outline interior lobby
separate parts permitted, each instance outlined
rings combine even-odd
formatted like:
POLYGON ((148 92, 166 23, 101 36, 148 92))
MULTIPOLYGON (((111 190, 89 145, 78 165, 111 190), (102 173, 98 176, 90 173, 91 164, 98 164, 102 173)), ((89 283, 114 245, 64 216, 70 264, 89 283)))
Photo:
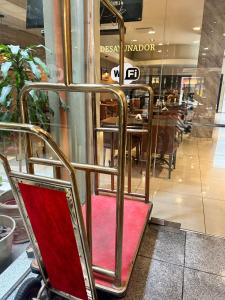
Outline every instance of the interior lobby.
POLYGON ((0 300, 33 299, 24 296, 26 280, 37 280, 43 290, 36 299, 88 299, 171 300, 180 299, 225 300, 225 259, 223 254, 225 243, 225 10, 224 0, 59 0, 0 0, 0 230, 0 249, 9 225, 1 224, 1 217, 7 216, 14 220, 14 233, 11 237, 9 255, 3 264, 0 250, 0 300), (44 222, 53 218, 58 204, 64 213, 57 194, 53 205, 44 203, 48 195, 41 189, 33 195, 37 202, 29 206, 29 193, 19 185, 26 183, 30 186, 33 179, 35 188, 47 187, 65 193, 69 209, 81 266, 78 271, 71 267, 71 275, 82 270, 85 292, 85 296, 77 296, 75 289, 70 288, 69 268, 65 269, 65 276, 55 274, 57 266, 61 275, 64 271, 62 266, 74 251, 68 252, 69 228, 64 214, 65 229, 60 230, 64 225, 60 217, 53 225, 44 222), (41 245, 57 262, 52 274, 48 259, 41 245), (65 253, 62 248, 54 236, 60 232, 65 238, 65 253), (41 244, 40 232, 53 246, 41 244), (41 231, 40 220, 49 228, 49 234, 41 231), (38 126, 41 130, 26 128, 21 123, 38 126), (73 206, 69 201, 73 198, 80 203, 73 206), (64 257, 58 265, 57 252, 64 257), (31 209, 35 210, 34 224, 31 209), (109 204, 113 196, 116 204, 109 204), (32 130, 35 136, 28 137, 32 130))

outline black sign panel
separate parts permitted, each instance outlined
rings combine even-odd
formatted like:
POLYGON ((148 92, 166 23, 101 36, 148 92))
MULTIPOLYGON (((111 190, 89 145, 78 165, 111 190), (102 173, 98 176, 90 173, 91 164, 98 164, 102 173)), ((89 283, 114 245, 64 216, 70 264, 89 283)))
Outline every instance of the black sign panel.
MULTIPOLYGON (((142 20, 142 18, 143 0, 111 0, 112 3, 122 15, 124 19, 125 22, 140 21, 142 20)), ((100 8, 101 24, 116 22, 116 19, 114 15, 102 4, 101 4, 100 8)))
POLYGON ((27 0, 27 7, 26 24, 26 28, 30 29, 33 28, 44 28, 43 9, 43 0, 27 0))

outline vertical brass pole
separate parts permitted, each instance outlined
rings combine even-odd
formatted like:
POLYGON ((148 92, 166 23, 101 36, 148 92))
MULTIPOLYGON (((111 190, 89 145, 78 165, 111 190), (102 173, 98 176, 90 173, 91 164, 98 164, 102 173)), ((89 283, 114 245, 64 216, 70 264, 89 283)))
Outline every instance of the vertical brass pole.
MULTIPOLYGON (((32 156, 32 146, 30 136, 26 133, 23 134, 23 135, 25 139, 25 160, 27 172, 31 174, 34 174, 34 166, 33 164, 28 162, 30 157, 32 156)), ((21 121, 23 123, 29 123, 28 106, 28 101, 25 99, 28 93, 28 92, 24 94, 24 98, 22 95, 22 93, 21 91, 19 96, 20 102, 21 121)))
POLYGON ((123 85, 124 81, 124 51, 125 35, 125 29, 123 20, 119 22, 119 27, 120 43, 120 48, 119 59, 120 71, 119 84, 122 85, 123 85))
MULTIPOLYGON (((96 109, 97 111, 96 100, 96 95, 95 93, 91 93, 92 103, 92 114, 93 132, 93 140, 94 158, 94 164, 97 165, 98 165, 98 134, 95 129, 96 129, 97 125, 97 114, 96 109)), ((95 173, 94 180, 94 186, 96 196, 98 194, 99 182, 99 175, 96 171, 95 173)))
POLYGON ((71 4, 70 0, 64 0, 63 3, 63 14, 64 34, 63 39, 64 43, 64 50, 65 68, 65 72, 64 76, 65 84, 67 85, 71 84, 73 79, 72 76, 72 48, 71 29, 71 4))
POLYGON ((86 175, 86 222, 87 238, 89 247, 91 262, 92 265, 92 210, 91 193, 91 176, 90 172, 87 171, 85 175, 86 175))
POLYGON ((127 142, 128 156, 127 160, 128 158, 128 165, 127 163, 128 169, 128 193, 131 193, 131 183, 132 175, 131 177, 132 173, 132 152, 131 154, 132 148, 132 133, 127 133, 127 138, 128 136, 127 142))
POLYGON ((148 140, 147 145, 147 153, 146 172, 145 191, 145 202, 148 203, 150 198, 150 180, 151 164, 151 160, 152 154, 151 156, 152 140, 152 128, 153 110, 153 93, 151 89, 149 87, 148 95, 149 93, 148 112, 148 132, 147 136, 148 140))

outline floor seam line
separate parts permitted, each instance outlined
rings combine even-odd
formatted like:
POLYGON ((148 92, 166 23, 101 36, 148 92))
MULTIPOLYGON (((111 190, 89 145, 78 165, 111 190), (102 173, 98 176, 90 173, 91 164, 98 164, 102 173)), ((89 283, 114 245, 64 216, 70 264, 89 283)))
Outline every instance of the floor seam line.
POLYGON ((204 205, 203 190, 202 175, 201 166, 200 168, 200 163, 199 148, 199 141, 197 141, 198 154, 199 164, 200 177, 201 185, 201 191, 202 207, 203 211, 204 225, 204 229, 206 235, 206 224, 205 209, 204 205))
POLYGON ((157 260, 155 261, 166 263, 171 265, 180 267, 184 267, 184 265, 174 263, 166 261, 167 260, 157 259, 159 258, 150 257, 140 254, 137 256, 149 259, 157 260))

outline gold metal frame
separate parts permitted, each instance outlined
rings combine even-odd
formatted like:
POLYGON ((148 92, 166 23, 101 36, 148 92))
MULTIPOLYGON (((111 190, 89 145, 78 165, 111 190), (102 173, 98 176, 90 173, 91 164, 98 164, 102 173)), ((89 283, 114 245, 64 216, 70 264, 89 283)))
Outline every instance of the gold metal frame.
POLYGON ((49 287, 49 281, 47 273, 45 269, 41 255, 25 206, 20 192, 18 187, 18 183, 23 183, 45 187, 45 188, 61 190, 65 191, 69 209, 70 209, 70 215, 76 241, 81 262, 81 265, 84 276, 88 299, 97 299, 95 289, 90 256, 83 219, 79 195, 74 168, 73 167, 48 133, 36 126, 26 124, 8 123, 0 123, 0 131, 9 131, 36 135, 48 145, 58 158, 59 160, 69 173, 70 182, 43 177, 30 174, 26 174, 19 172, 15 172, 11 170, 8 160, 4 155, 0 154, 0 159, 3 163, 4 168, 10 182, 14 196, 16 200, 25 224, 28 234, 33 246, 34 250, 46 288, 47 287, 55 293, 64 297, 70 300, 75 300, 76 298, 61 291, 49 287))
MULTIPOLYGON (((115 129, 118 134, 119 139, 118 168, 113 168, 100 166, 96 164, 96 150, 95 153, 95 164, 91 165, 89 164, 69 163, 53 141, 48 133, 34 126, 23 124, 11 124, 10 128, 24 133, 26 138, 26 153, 27 173, 34 174, 34 164, 50 165, 54 167, 56 171, 55 174, 59 175, 58 169, 65 166, 72 176, 71 179, 74 195, 79 197, 76 185, 74 169, 82 170, 86 172, 86 184, 87 188, 86 201, 86 208, 87 242, 85 239, 85 250, 88 246, 92 255, 92 230, 91 215, 92 211, 91 202, 91 173, 103 173, 117 176, 117 185, 116 196, 116 220, 115 271, 105 269, 98 266, 91 266, 94 271, 108 276, 114 279, 115 289, 102 287, 106 290, 116 293, 127 288, 122 286, 121 278, 122 262, 123 221, 124 211, 124 181, 126 138, 127 132, 132 133, 134 129, 126 129, 127 115, 127 105, 123 89, 139 89, 144 90, 149 93, 149 116, 148 131, 144 130, 135 130, 135 132, 148 132, 149 136, 149 147, 151 147, 150 139, 151 135, 151 121, 152 111, 151 107, 152 95, 152 91, 148 86, 140 85, 123 85, 124 71, 124 37, 125 31, 124 22, 122 17, 109 0, 101 0, 104 5, 116 16, 118 21, 120 34, 120 85, 116 86, 99 84, 72 84, 72 58, 71 35, 71 27, 70 0, 63 0, 64 39, 65 63, 65 79, 64 83, 31 83, 23 88, 20 94, 21 118, 23 123, 29 123, 29 118, 26 97, 30 90, 43 90, 75 92, 92 93, 93 115, 94 124, 96 125, 96 106, 95 93, 110 92, 117 96, 119 111, 119 121, 118 128, 115 129), (36 135, 40 137, 48 143, 54 143, 53 151, 57 153, 60 151, 60 155, 58 160, 41 159, 33 156, 29 131, 34 131, 36 135)), ((146 179, 145 196, 145 201, 149 203, 149 180, 151 161, 149 158, 146 168, 146 179)), ((95 128, 93 133, 95 145, 97 140, 97 132, 104 129, 95 128)), ((55 180, 38 176, 44 182, 50 182, 55 180)), ((76 208, 80 220, 82 217, 79 204, 76 208)), ((7 130, 9 124, 1 124, 0 128, 7 130)), ((29 178, 36 179, 35 175, 28 175, 29 178)), ((87 261, 91 263, 91 254, 87 261)), ((66 182, 58 180, 62 185, 66 182)), ((133 194, 142 197, 143 195, 133 194)), ((76 203, 78 198, 76 197, 76 203)), ((82 224, 82 230, 84 229, 82 224)))
MULTIPOLYGON (((124 203, 124 178, 125 160, 126 138, 127 103, 124 94, 119 87, 109 85, 97 84, 71 84, 67 87, 65 84, 45 83, 31 83, 23 88, 20 94, 21 116, 23 124, 29 122, 28 108, 27 106, 26 95, 32 90, 46 90, 57 91, 80 92, 90 93, 111 92, 117 97, 119 109, 119 118, 118 133, 119 139, 118 168, 109 168, 85 164, 79 164, 78 169, 83 169, 90 175, 90 172, 101 172, 109 174, 117 174, 116 218, 116 243, 115 247, 116 259, 115 272, 102 270, 102 272, 100 267, 94 267, 94 270, 115 278, 115 284, 120 287, 121 283, 122 255, 123 227, 124 203)), ((52 165, 56 167, 60 167, 60 162, 53 163, 54 161, 42 159, 41 160, 32 156, 30 141, 31 140, 27 139, 27 145, 26 160, 28 164, 28 171, 32 173, 34 172, 33 163, 52 165)), ((87 219, 86 219, 88 230, 88 242, 91 250, 92 249, 91 236, 91 205, 90 192, 88 192, 86 201, 87 205, 87 219)), ((76 164, 74 162, 72 167, 76 168, 76 164)), ((88 190, 92 190, 90 185, 88 190)))

